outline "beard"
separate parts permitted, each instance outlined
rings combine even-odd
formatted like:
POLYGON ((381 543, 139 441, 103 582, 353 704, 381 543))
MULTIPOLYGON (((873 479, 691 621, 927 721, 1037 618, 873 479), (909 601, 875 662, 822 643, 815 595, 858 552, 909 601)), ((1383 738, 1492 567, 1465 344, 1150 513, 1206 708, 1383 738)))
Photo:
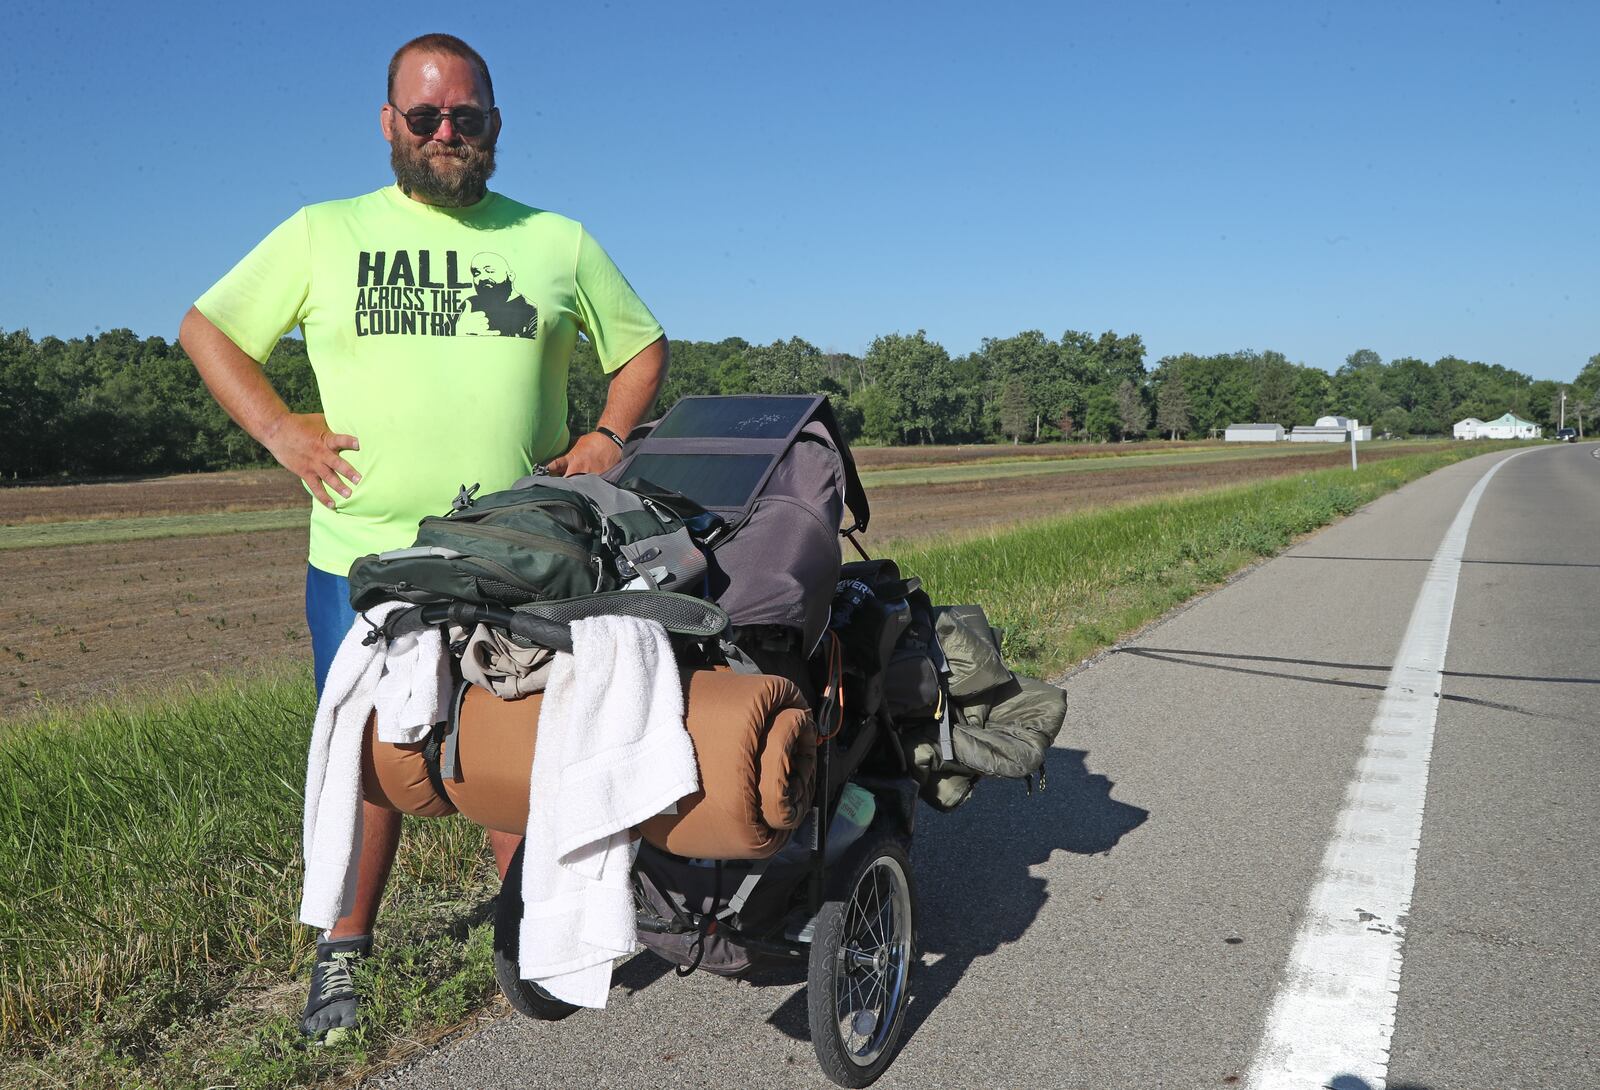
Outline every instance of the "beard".
POLYGON ((509 299, 512 293, 512 285, 509 280, 496 282, 486 280, 474 283, 476 298, 488 302, 503 302, 509 299))
POLYGON ((414 196, 430 204, 448 207, 462 207, 476 203, 485 195, 487 181, 495 171, 495 154, 493 145, 480 147, 466 142, 452 146, 431 142, 415 148, 398 136, 391 143, 391 164, 398 186, 409 196, 414 196))

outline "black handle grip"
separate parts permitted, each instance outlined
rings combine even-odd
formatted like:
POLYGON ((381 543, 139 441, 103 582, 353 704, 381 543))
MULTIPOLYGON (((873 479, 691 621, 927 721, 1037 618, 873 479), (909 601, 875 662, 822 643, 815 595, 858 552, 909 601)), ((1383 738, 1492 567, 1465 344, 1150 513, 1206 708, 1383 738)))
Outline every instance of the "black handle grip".
POLYGON ((507 608, 458 601, 450 603, 422 606, 422 621, 431 625, 452 623, 468 629, 482 623, 506 630, 514 635, 557 651, 572 653, 572 640, 569 626, 513 611, 507 608))

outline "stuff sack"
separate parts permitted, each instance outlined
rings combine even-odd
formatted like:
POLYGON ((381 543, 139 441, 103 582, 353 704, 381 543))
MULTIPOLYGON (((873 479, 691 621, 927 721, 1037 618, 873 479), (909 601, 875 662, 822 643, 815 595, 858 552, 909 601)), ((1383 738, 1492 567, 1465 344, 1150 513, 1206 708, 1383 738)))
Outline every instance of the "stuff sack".
POLYGON ((1040 680, 1019 676, 970 703, 956 704, 949 731, 950 755, 944 753, 939 722, 918 723, 905 732, 904 740, 922 798, 937 809, 948 812, 966 801, 979 778, 987 775, 1030 781, 1036 773, 1044 784, 1044 758, 1064 724, 1068 701, 1064 690, 1040 680))
POLYGON ((480 497, 464 486, 447 514, 423 518, 412 547, 359 557, 349 572, 351 604, 358 612, 391 598, 419 604, 458 601, 511 607, 594 594, 625 586, 698 593, 703 587, 704 560, 679 516, 667 506, 629 493, 596 476, 561 478, 539 475, 524 478, 511 488, 480 497))
POLYGON ((643 494, 660 487, 682 494, 723 519, 725 525, 708 539, 707 597, 726 610, 737 629, 785 626, 799 632, 801 661, 808 657, 825 630, 840 569, 839 533, 846 508, 852 516, 851 532, 867 527, 870 512, 854 463, 825 396, 740 396, 683 398, 657 422, 634 430, 620 464, 605 476, 643 494))
POLYGON ((892 560, 877 560, 843 565, 833 610, 833 624, 846 651, 845 681, 847 702, 867 714, 882 713, 895 729, 924 799, 938 810, 951 810, 967 800, 980 777, 992 776, 1028 780, 1042 772, 1045 756, 1065 722, 1067 695, 1055 685, 1013 674, 1002 658, 1001 635, 977 605, 934 606, 915 577, 903 578, 892 560))

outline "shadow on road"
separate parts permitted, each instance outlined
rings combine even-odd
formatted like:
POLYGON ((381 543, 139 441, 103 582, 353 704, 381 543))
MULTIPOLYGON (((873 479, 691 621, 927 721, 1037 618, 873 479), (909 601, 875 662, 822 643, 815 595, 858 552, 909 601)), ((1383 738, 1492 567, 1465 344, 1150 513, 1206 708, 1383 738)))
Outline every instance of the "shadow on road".
MULTIPOLYGON (((1340 1075, 1331 1080, 1327 1085, 1327 1090, 1377 1090, 1374 1086, 1366 1080, 1360 1077, 1351 1075, 1340 1075)), ((1415 1083, 1403 1083, 1385 1082, 1386 1090, 1431 1090, 1426 1085, 1415 1083)))
MULTIPOLYGON (((1111 798, 1113 781, 1087 771, 1084 750, 1054 749, 1046 756, 1047 789, 1027 794, 1020 783, 995 779, 979 784, 970 802, 948 816, 921 807, 913 859, 919 911, 919 946, 926 955, 913 971, 905 1039, 913 1037, 927 1016, 954 988, 970 966, 979 958, 1023 937, 1048 899, 1047 880, 1030 872, 1059 850, 1087 856, 1107 853, 1129 832, 1146 821, 1149 811, 1111 798)), ((793 1039, 809 1040, 806 989, 793 993, 769 1018, 769 1023, 793 1039)), ((796 977, 790 972, 780 982, 793 983, 796 977)))
MULTIPOLYGON (((1389 666, 1330 662, 1182 649, 1140 647, 1115 647, 1116 653, 1184 666, 1267 678, 1370 691, 1380 694, 1386 690, 1386 684, 1294 673, 1278 669, 1253 668, 1197 659, 1217 659, 1279 664, 1297 664, 1321 668, 1388 672, 1389 666)), ((1516 705, 1453 693, 1439 693, 1439 699, 1446 702, 1471 705, 1530 717, 1592 726, 1591 721, 1536 710, 1516 705)), ((1444 671, 1442 676, 1454 678, 1511 680, 1548 684, 1600 684, 1600 679, 1471 673, 1444 671)))

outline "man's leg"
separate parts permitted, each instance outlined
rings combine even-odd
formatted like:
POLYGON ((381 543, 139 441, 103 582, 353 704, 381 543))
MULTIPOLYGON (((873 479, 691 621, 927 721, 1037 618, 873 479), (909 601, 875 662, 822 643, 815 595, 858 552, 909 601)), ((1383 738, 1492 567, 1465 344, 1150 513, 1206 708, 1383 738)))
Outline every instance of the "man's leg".
POLYGON ((370 935, 397 851, 403 818, 400 812, 363 801, 362 806, 363 833, 354 900, 348 911, 328 933, 328 937, 335 940, 370 935))
MULTIPOLYGON (((328 1030, 355 1026, 357 1019, 358 1002, 350 971, 351 964, 370 953, 372 929, 398 846, 402 814, 363 801, 363 835, 353 904, 318 945, 302 1027, 307 1036, 317 1036, 328 1030)), ((308 567, 306 590, 306 617, 312 640, 316 690, 319 700, 336 651, 356 616, 348 601, 348 581, 343 577, 308 567)))
POLYGON ((523 839, 522 835, 502 832, 491 829, 488 833, 489 843, 495 859, 498 875, 503 882, 513 856, 523 839))

